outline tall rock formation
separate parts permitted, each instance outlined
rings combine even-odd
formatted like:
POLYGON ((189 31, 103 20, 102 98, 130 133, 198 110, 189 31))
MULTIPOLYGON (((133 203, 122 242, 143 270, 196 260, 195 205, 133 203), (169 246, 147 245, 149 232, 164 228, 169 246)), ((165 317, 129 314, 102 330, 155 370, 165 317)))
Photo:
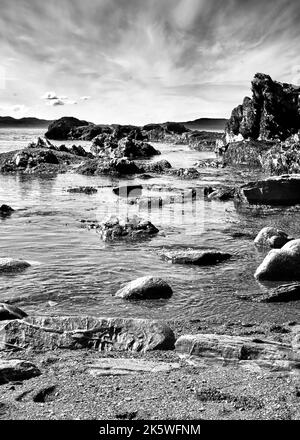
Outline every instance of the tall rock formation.
POLYGON ((231 116, 226 125, 225 129, 227 142, 245 139, 259 139, 263 140, 276 139, 284 140, 296 133, 300 130, 300 87, 290 84, 273 81, 269 75, 257 73, 252 82, 252 98, 245 97, 242 105, 240 105, 233 110, 231 116))

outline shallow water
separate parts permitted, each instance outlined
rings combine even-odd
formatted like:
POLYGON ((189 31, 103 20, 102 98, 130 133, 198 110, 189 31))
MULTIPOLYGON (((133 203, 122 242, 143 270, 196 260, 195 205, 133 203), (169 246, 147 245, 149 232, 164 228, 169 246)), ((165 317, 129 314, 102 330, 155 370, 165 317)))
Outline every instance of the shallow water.
MULTIPOLYGON (((113 194, 111 186, 127 184, 125 180, 120 181, 107 177, 89 177, 69 173, 48 179, 29 176, 14 176, 0 175, 0 204, 7 203, 17 210, 8 218, 0 220, 1 233, 0 255, 24 259, 32 262, 32 267, 21 273, 0 275, 0 290, 1 300, 16 300, 28 312, 59 314, 83 314, 163 318, 207 318, 217 320, 269 321, 296 320, 299 316, 300 302, 287 304, 261 304, 243 300, 239 297, 261 292, 266 289, 255 281, 253 274, 264 257, 253 245, 253 238, 263 226, 272 225, 281 227, 291 235, 299 237, 300 213, 298 209, 292 208, 238 212, 232 202, 205 202, 202 195, 203 187, 208 184, 240 182, 257 177, 253 174, 222 169, 208 170, 203 169, 199 180, 189 181, 164 176, 148 180, 133 179, 131 182, 144 184, 143 194, 164 197, 193 187, 198 189, 200 196, 198 201, 163 205, 162 210, 155 206, 151 209, 129 205, 121 198, 113 194), (82 227, 81 219, 101 220, 110 215, 137 215, 151 220, 161 231, 158 236, 144 242, 111 244, 102 242, 96 232, 82 227), (148 274, 154 274, 165 278, 173 288, 174 293, 171 299, 140 302, 127 302, 113 296, 123 283, 148 274), (185 248, 189 247, 218 249, 234 254, 231 260, 213 267, 200 267, 173 265, 160 259, 158 252, 163 248, 185 248), (91 195, 68 193, 66 188, 79 185, 98 186, 98 193, 91 195), (57 303, 54 307, 49 307, 48 300, 57 303)), ((213 157, 213 153, 190 151, 187 146, 166 144, 155 144, 163 154, 153 160, 165 158, 175 167, 191 167, 199 159, 213 157)), ((14 150, 24 146, 41 134, 40 130, 0 130, 0 151, 14 150)), ((80 143, 88 148, 89 143, 80 143)))

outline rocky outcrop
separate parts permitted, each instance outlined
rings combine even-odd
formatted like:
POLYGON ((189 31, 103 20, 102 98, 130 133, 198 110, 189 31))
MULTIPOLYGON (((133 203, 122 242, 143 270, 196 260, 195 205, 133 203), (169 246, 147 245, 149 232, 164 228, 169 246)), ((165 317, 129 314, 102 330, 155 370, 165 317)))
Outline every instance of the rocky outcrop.
POLYGON ((21 319, 22 319, 28 316, 24 311, 15 306, 4 303, 0 303, 0 321, 8 320, 21 319))
POLYGON ((115 296, 125 299, 130 300, 158 299, 159 298, 167 298, 171 297, 173 293, 171 288, 168 283, 160 278, 152 276, 146 276, 137 279, 127 284, 121 289, 117 292, 115 296))
POLYGON ((271 175, 296 174, 300 174, 300 146, 299 142, 290 141, 290 142, 281 143, 273 147, 262 155, 261 162, 263 171, 271 175))
POLYGON ((33 377, 40 376, 41 372, 37 366, 30 362, 24 360, 16 359, 10 359, 8 360, 0 359, 0 385, 2 385, 12 381, 21 381, 29 379, 33 377))
POLYGON ((294 205, 300 203, 300 175, 284 175, 277 177, 272 177, 254 182, 249 183, 240 187, 238 194, 240 201, 252 204, 273 205, 294 205))
POLYGON ((17 259, 9 258, 0 258, 0 274, 4 272, 15 272, 23 270, 31 266, 30 265, 27 261, 17 259))
POLYGON ((287 234, 283 231, 273 227, 264 227, 259 233, 255 239, 254 242, 257 247, 276 248, 280 249, 281 248, 289 241, 293 239, 289 238, 287 234))
POLYGON ((99 234, 103 241, 130 240, 140 240, 149 238, 157 234, 160 231, 149 221, 144 220, 137 217, 134 217, 130 219, 120 219, 112 215, 109 219, 101 223, 95 225, 96 232, 99 234))
POLYGON ((222 162, 223 166, 241 166, 251 168, 263 169, 263 155, 269 152, 269 151, 275 143, 271 141, 256 141, 250 140, 248 141, 242 141, 229 143, 229 144, 224 150, 222 157, 222 162))
POLYGON ((196 362, 202 360, 210 363, 215 362, 220 362, 224 365, 233 363, 238 366, 245 367, 256 365, 259 367, 265 367, 273 369, 282 369, 289 370, 293 368, 299 368, 300 364, 300 352, 293 349, 292 344, 285 344, 274 341, 252 339, 248 337, 233 336, 216 334, 198 334, 194 335, 184 335, 179 337, 176 342, 175 348, 177 353, 182 356, 189 358, 193 358, 196 362))
POLYGON ((201 266, 212 265, 225 261, 231 258, 232 254, 211 250, 188 250, 182 250, 163 252, 161 254, 162 258, 175 264, 188 264, 201 266))
POLYGON ((257 73, 252 82, 252 98, 246 97, 241 105, 240 105, 233 110, 225 129, 227 142, 233 141, 235 137, 241 137, 245 139, 277 139, 284 140, 296 132, 300 129, 300 103, 299 101, 300 87, 289 84, 273 81, 269 75, 257 73))
POLYGON ((258 268, 255 273, 255 278, 262 281, 267 280, 271 281, 284 280, 300 280, 300 239, 290 241, 286 244, 279 250, 274 250, 270 251, 262 263, 258 268))
POLYGON ((141 319, 79 317, 71 316, 66 317, 62 316, 57 317, 35 317, 27 318, 26 321, 14 321, 4 322, 0 330, 0 348, 7 349, 11 345, 16 345, 27 349, 30 348, 44 352, 58 348, 71 349, 87 348, 102 351, 131 351, 136 352, 160 349, 165 350, 174 348, 175 337, 173 332, 170 327, 160 321, 141 319))
POLYGON ((72 117, 64 117, 54 121, 49 125, 48 130, 45 134, 46 138, 56 140, 65 140, 69 139, 71 135, 72 129, 79 127, 91 125, 89 122, 72 117))

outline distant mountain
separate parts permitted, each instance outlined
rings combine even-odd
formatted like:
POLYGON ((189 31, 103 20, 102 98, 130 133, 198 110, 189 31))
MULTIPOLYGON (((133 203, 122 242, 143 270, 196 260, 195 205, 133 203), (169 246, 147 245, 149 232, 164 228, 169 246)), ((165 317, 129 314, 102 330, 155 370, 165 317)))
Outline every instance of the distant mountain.
POLYGON ((41 128, 48 127, 48 126, 52 121, 45 120, 32 117, 27 117, 19 119, 7 116, 1 117, 0 115, 0 128, 12 127, 15 128, 21 127, 36 128, 41 128))
POLYGON ((220 119, 222 118, 217 119, 209 118, 200 118, 192 121, 182 122, 181 123, 187 128, 193 130, 214 130, 221 131, 225 130, 225 125, 227 121, 226 119, 220 119))

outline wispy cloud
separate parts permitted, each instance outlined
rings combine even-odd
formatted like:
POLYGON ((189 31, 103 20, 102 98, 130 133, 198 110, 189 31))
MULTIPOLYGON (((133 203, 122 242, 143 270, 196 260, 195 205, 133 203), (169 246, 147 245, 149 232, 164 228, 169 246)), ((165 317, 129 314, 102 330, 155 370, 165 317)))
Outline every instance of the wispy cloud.
POLYGON ((37 104, 41 95, 48 101, 79 104, 69 108, 73 115, 85 119, 103 122, 130 122, 141 123, 158 120, 194 118, 202 116, 228 116, 231 110, 249 91, 251 78, 258 71, 269 73, 276 79, 289 82, 295 78, 295 66, 300 65, 299 43, 300 39, 300 5, 298 0, 186 0, 91 0, 84 2, 77 0, 54 0, 47 2, 36 0, 2 0, 0 21, 1 61, 7 77, 15 80, 6 81, 6 88, 0 91, 0 101, 13 105, 13 92, 18 93, 18 101, 22 98, 24 104, 50 119, 61 116, 65 110, 61 104, 47 105, 37 104), (48 98, 43 91, 53 89, 62 93, 48 92, 48 98))

